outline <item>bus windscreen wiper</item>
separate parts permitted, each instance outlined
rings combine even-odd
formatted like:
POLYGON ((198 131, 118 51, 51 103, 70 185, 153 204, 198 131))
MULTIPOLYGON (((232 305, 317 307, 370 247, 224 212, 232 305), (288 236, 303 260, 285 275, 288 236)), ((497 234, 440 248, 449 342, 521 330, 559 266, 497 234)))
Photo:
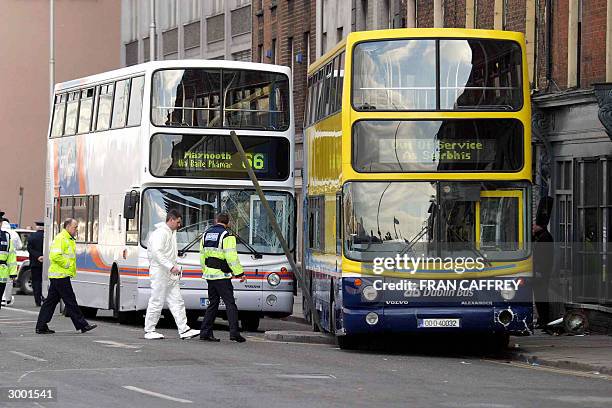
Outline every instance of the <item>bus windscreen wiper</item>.
POLYGON ((227 230, 235 236, 237 240, 245 246, 253 255, 254 259, 260 259, 264 256, 258 252, 231 229, 228 227, 226 227, 227 230))
POLYGON ((191 241, 188 244, 178 251, 178 256, 181 257, 192 247, 200 240, 203 234, 204 233, 200 233, 191 241))

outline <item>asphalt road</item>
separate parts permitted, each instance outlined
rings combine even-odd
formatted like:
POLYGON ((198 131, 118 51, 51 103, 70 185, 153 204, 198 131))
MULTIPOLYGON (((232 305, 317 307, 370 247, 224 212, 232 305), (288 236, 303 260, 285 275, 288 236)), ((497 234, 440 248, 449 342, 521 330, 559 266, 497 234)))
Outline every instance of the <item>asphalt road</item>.
POLYGON ((596 375, 510 363, 500 356, 492 357, 480 352, 473 344, 456 346, 454 337, 438 339, 435 345, 408 342, 361 351, 341 351, 336 346, 264 341, 263 330, 306 330, 307 326, 289 321, 264 319, 259 333, 246 333, 248 342, 241 344, 229 342, 226 322, 218 321, 215 335, 223 340, 215 344, 202 342, 196 339, 180 340, 171 323, 162 323, 160 330, 167 338, 160 341, 145 341, 141 327, 118 325, 106 312, 92 321, 100 326, 89 334, 76 333, 69 319, 57 314, 49 326, 58 332, 53 335, 38 335, 33 332, 38 310, 29 296, 16 296, 15 306, 0 310, 0 345, 2 349, 0 387, 57 387, 57 401, 0 402, 1 407, 152 407, 188 406, 247 407, 326 406, 479 407, 612 407, 612 380, 596 375))

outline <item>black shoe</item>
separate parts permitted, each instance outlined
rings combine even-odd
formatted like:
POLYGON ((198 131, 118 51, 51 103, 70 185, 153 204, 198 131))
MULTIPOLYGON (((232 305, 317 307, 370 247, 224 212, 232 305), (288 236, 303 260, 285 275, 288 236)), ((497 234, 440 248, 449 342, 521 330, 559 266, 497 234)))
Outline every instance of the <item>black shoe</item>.
POLYGON ((54 334, 55 332, 55 331, 48 328, 43 328, 45 329, 36 329, 36 333, 39 334, 54 334))
POLYGON ((234 337, 230 337, 230 340, 233 341, 240 343, 246 342, 246 340, 243 336, 239 335, 238 335, 234 337))
POLYGON ((89 324, 80 330, 82 331, 80 332, 85 333, 94 329, 97 327, 97 324, 89 324))
POLYGON ((200 339, 202 341, 216 342, 220 342, 220 339, 216 338, 212 335, 208 336, 201 336, 200 339))

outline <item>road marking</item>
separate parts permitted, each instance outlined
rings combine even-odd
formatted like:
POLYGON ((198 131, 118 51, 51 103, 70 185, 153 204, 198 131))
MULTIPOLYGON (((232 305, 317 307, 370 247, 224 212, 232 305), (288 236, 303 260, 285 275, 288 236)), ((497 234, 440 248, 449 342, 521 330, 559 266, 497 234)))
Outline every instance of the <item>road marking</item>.
POLYGON ((570 375, 589 378, 601 379, 609 381, 612 381, 612 376, 604 374, 597 374, 572 370, 553 367, 543 366, 534 366, 526 363, 516 362, 505 362, 490 360, 485 359, 485 361, 497 364, 505 365, 509 365, 520 368, 527 369, 531 369, 545 371, 560 374, 570 375))
POLYGON ((319 374, 277 374, 276 377, 279 378, 302 379, 335 379, 337 378, 333 375, 319 374))
POLYGON ((106 347, 117 348, 134 349, 138 349, 142 347, 142 345, 131 345, 118 342, 114 341, 100 340, 95 340, 92 342, 99 343, 106 346, 106 347))
POLYGON ((254 365, 259 366, 280 366, 283 364, 277 363, 253 363, 254 365))
POLYGON ((22 309, 13 307, 3 307, 4 310, 10 310, 17 311, 34 315, 38 315, 39 313, 40 312, 22 309))
POLYGON ((38 322, 35 320, 0 320, 0 322, 3 326, 6 325, 17 325, 29 323, 33 323, 38 322))
POLYGON ((37 361, 43 362, 47 362, 47 360, 37 357, 33 356, 23 353, 16 351, 8 351, 11 353, 25 358, 37 361))
POLYGON ((183 403, 193 403, 193 401, 188 400, 174 397, 159 393, 147 390, 133 386, 123 386, 123 388, 133 391, 141 393, 147 395, 152 396, 171 401, 183 403))

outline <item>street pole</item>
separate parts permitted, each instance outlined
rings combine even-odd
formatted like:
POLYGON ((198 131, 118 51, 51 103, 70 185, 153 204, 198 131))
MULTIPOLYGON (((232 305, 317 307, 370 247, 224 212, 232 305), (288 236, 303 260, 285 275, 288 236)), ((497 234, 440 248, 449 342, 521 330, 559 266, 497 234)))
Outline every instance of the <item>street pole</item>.
POLYGON ((150 61, 156 61, 155 54, 155 32, 156 28, 155 19, 155 0, 150 0, 150 15, 151 13, 150 28, 149 39, 150 61))
MULTIPOLYGON (((237 149, 243 165, 246 169, 248 174, 263 205, 273 229, 280 243, 294 273, 298 278, 301 287, 306 289, 306 284, 304 276, 297 266, 286 241, 277 222, 275 214, 270 206, 249 162, 236 132, 232 130, 230 133, 232 140, 237 149)), ((318 312, 314 306, 310 293, 305 289, 303 293, 310 308, 312 315, 312 319, 315 323, 320 331, 323 331, 318 318, 318 312)))
POLYGON ((18 224, 20 228, 22 224, 22 217, 24 189, 21 185, 19 188, 19 209, 18 224))
POLYGON ((50 0, 50 18, 49 22, 50 38, 49 60, 50 100, 50 113, 52 110, 54 99, 54 93, 55 71, 54 46, 54 0, 50 0))

